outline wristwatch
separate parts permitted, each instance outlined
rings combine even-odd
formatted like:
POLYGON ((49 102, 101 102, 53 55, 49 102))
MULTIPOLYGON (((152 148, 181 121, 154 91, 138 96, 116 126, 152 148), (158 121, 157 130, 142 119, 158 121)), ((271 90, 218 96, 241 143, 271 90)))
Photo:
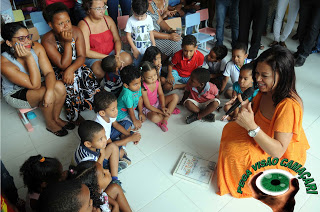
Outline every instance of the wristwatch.
POLYGON ((253 138, 254 137, 255 137, 260 130, 261 128, 259 126, 254 130, 250 130, 248 131, 248 135, 253 138))

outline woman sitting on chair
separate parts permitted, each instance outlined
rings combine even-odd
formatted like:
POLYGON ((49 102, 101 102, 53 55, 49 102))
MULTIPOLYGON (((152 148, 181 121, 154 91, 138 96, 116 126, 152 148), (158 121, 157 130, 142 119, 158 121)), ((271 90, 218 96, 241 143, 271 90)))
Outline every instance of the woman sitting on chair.
POLYGON ((132 59, 130 54, 121 51, 122 47, 121 41, 119 36, 117 27, 111 17, 105 15, 105 11, 107 8, 103 0, 83 0, 83 7, 87 13, 87 17, 80 21, 78 25, 83 33, 84 38, 85 42, 86 54, 86 59, 85 64, 92 69, 98 79, 102 79, 105 74, 101 67, 101 60, 109 55, 114 55, 124 62, 124 67, 132 63, 132 59))
POLYGON ((2 86, 2 91, 4 98, 8 104, 15 108, 28 108, 39 107, 43 114, 46 124, 47 130, 58 136, 64 136, 68 134, 67 129, 71 130, 76 126, 59 118, 66 95, 66 90, 62 82, 56 81, 54 72, 46 53, 42 45, 36 42, 34 44, 31 40, 32 36, 24 25, 17 23, 9 23, 1 26, 1 35, 5 41, 1 47, 1 64, 2 86), (41 73, 45 78, 45 82, 41 83, 41 73))
POLYGON ((49 58, 54 67, 57 79, 63 81, 66 87, 67 94, 65 103, 68 120, 72 121, 78 126, 84 119, 80 116, 80 112, 86 109, 93 110, 93 101, 95 93, 100 91, 96 78, 91 69, 84 65, 85 59, 85 47, 83 35, 79 28, 71 25, 70 17, 68 13, 68 8, 63 3, 59 2, 60 3, 55 3, 48 6, 44 9, 44 16, 47 22, 52 29, 52 30, 45 34, 42 39, 42 43, 47 52, 49 58))

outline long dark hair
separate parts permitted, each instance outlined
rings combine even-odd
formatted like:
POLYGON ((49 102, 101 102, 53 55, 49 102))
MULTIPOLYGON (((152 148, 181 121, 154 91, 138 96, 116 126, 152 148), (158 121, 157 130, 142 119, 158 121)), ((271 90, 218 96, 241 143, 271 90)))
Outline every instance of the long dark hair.
POLYGON ((29 193, 40 193, 42 190, 41 184, 45 182, 45 183, 49 184, 58 182, 61 179, 62 175, 62 165, 57 159, 48 157, 44 157, 40 155, 35 155, 37 156, 32 156, 27 159, 21 167, 20 170, 20 174, 23 178, 24 183, 27 187, 29 193))
POLYGON ((97 174, 97 170, 96 163, 98 162, 92 161, 85 161, 80 163, 72 170, 73 171, 69 170, 69 173, 68 178, 72 179, 76 179, 87 186, 89 188, 90 192, 90 196, 93 201, 93 206, 100 209, 100 205, 103 205, 104 203, 100 198, 101 195, 99 189, 97 174))
POLYGON ((296 79, 294 67, 294 58, 290 51, 287 48, 277 45, 265 51, 259 56, 255 62, 255 67, 253 73, 254 84, 257 84, 255 76, 256 72, 256 67, 258 63, 262 62, 266 62, 270 66, 273 71, 275 78, 276 72, 279 74, 279 79, 276 87, 272 96, 273 101, 275 106, 285 98, 293 98, 293 94, 296 94, 300 98, 296 90, 296 79))
POLYGON ((13 47, 9 47, 6 43, 7 39, 8 41, 12 41, 12 39, 17 32, 22 28, 27 29, 24 25, 20 23, 15 22, 13 23, 8 23, 1 26, 1 35, 5 42, 1 45, 1 53, 7 52, 10 55, 14 58, 15 58, 14 53, 15 52, 10 49, 13 47))

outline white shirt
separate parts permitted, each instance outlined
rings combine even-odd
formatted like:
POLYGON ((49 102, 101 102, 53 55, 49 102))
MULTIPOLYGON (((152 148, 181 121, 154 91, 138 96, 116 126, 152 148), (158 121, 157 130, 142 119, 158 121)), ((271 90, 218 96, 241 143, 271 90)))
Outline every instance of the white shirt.
POLYGON ((227 61, 226 57, 221 60, 222 61, 216 62, 209 62, 208 59, 208 54, 205 58, 205 63, 209 66, 209 70, 211 74, 216 74, 224 71, 227 63, 227 61))
MULTIPOLYGON (((229 61, 227 64, 224 72, 223 75, 231 78, 232 84, 238 81, 240 72, 240 68, 236 65, 235 65, 233 61, 229 61)), ((245 59, 244 64, 250 63, 251 61, 251 59, 245 59)))
POLYGON ((105 130, 105 134, 108 140, 110 137, 112 124, 115 120, 116 122, 116 118, 109 118, 110 120, 109 124, 108 122, 106 122, 97 112, 97 115, 95 119, 93 120, 98 123, 99 123, 103 126, 105 130))
POLYGON ((152 18, 148 14, 145 20, 138 21, 133 15, 129 18, 124 31, 130 33, 131 33, 131 37, 135 46, 136 46, 139 51, 141 55, 143 55, 148 47, 152 45, 150 38, 150 31, 154 30, 152 18))

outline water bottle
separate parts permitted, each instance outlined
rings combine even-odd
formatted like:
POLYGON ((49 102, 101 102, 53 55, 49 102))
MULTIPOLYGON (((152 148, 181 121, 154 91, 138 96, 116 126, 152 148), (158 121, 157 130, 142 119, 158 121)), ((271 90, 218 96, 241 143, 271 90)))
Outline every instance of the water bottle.
POLYGON ((27 115, 27 117, 32 126, 34 126, 38 125, 38 121, 36 117, 37 117, 35 113, 33 112, 28 112, 27 115))

